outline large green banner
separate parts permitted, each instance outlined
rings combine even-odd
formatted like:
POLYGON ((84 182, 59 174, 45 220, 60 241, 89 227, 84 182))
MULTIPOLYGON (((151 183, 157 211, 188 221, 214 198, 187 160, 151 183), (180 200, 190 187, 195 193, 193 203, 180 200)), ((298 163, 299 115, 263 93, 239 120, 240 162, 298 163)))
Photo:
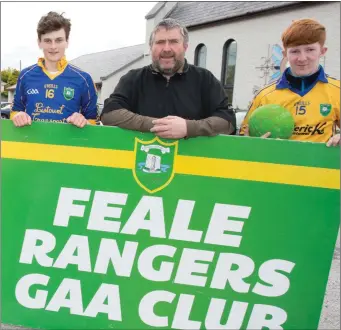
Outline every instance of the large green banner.
POLYGON ((154 135, 134 132, 111 127, 87 127, 80 129, 64 124, 33 123, 31 127, 15 128, 10 121, 2 120, 1 246, 2 260, 1 294, 2 323, 48 329, 317 329, 340 220, 340 171, 339 148, 328 148, 322 144, 223 136, 175 141, 158 139, 154 135))

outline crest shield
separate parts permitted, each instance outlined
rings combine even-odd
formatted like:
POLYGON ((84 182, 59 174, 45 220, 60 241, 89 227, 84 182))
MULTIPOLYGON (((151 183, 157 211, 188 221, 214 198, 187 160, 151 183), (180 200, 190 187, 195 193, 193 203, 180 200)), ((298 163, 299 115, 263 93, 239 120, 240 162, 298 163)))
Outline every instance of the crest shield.
POLYGON ((74 97, 74 89, 69 87, 64 87, 63 95, 65 99, 69 101, 70 100, 74 97))
POLYGON ((164 142, 157 137, 148 141, 143 141, 135 137, 135 146, 134 151, 135 159, 133 171, 134 178, 140 187, 150 193, 154 193, 163 189, 171 182, 174 176, 174 166, 178 148, 178 141, 170 143, 164 142))
POLYGON ((330 113, 332 108, 331 105, 332 104, 320 104, 320 114, 325 117, 330 113))

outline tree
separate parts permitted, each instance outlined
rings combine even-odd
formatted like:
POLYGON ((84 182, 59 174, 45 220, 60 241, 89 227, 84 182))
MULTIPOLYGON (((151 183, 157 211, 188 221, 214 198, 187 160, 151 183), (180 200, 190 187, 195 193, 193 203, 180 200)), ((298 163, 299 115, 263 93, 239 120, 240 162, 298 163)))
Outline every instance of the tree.
MULTIPOLYGON (((5 88, 16 84, 20 73, 20 71, 16 69, 8 68, 9 69, 2 70, 1 73, 1 81, 5 82, 6 83, 5 88)), ((5 97, 9 96, 8 95, 8 92, 6 91, 5 91, 0 94, 5 97)))
POLYGON ((9 78, 8 83, 10 86, 16 84, 20 73, 19 70, 15 69, 13 69, 11 76, 9 78))
POLYGON ((10 73, 9 69, 1 71, 1 81, 5 82, 6 83, 7 83, 10 73))
POLYGON ((3 91, 2 93, 1 91, 1 96, 7 98, 8 96, 8 91, 3 91))
POLYGON ((18 77, 20 73, 19 70, 10 68, 6 69, 1 71, 1 81, 5 82, 6 83, 6 87, 16 84, 18 77))

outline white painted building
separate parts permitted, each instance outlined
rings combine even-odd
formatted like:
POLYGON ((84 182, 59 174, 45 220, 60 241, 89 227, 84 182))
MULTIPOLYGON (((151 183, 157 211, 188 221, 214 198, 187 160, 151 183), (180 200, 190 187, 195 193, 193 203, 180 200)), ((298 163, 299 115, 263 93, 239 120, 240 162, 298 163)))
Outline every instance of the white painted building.
POLYGON ((70 61, 70 63, 89 73, 91 76, 96 86, 98 94, 98 103, 103 104, 105 99, 112 93, 120 78, 122 76, 130 70, 136 68, 143 66, 143 54, 144 44, 126 47, 101 52, 84 55, 70 61))
POLYGON ((1 81, 1 93, 4 92, 6 84, 5 82, 1 81))
POLYGON ((7 88, 6 89, 8 92, 8 102, 12 102, 14 101, 14 97, 16 89, 16 84, 11 86, 10 86, 7 88))
POLYGON ((234 108, 246 109, 257 90, 277 78, 280 74, 281 52, 281 35, 284 30, 293 20, 303 18, 314 18, 326 26, 328 52, 321 62, 328 74, 340 80, 340 2, 158 2, 146 17, 146 33, 145 44, 125 48, 125 54, 118 56, 119 50, 113 50, 110 59, 104 60, 103 52, 94 54, 86 66, 80 61, 81 57, 71 62, 93 75, 97 77, 95 81, 100 90, 99 100, 101 104, 112 93, 121 76, 130 70, 150 64, 149 47, 149 36, 154 26, 165 17, 171 17, 177 19, 185 24, 189 31, 189 46, 186 57, 190 63, 206 67, 221 81, 232 103, 234 108), (105 67, 106 74, 101 76, 97 73, 101 68, 105 67), (128 56, 130 50, 133 55, 128 56))

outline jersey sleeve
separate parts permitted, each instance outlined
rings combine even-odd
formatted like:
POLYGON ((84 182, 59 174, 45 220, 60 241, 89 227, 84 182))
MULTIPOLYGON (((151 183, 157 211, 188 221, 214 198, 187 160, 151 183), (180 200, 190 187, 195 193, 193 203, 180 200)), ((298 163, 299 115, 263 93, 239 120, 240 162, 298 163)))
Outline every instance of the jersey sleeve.
POLYGON ((340 100, 338 97, 338 100, 337 100, 335 108, 336 108, 335 111, 335 118, 336 116, 335 121, 336 125, 340 128, 340 100))
POLYGON ((11 111, 10 118, 12 119, 15 114, 21 111, 25 111, 26 109, 26 96, 24 90, 23 73, 22 71, 18 78, 16 86, 15 94, 11 111))
POLYGON ((334 78, 328 77, 328 82, 330 86, 330 92, 332 96, 333 119, 335 126, 334 124, 334 129, 336 128, 335 125, 340 128, 340 80, 334 78))
POLYGON ((336 108, 336 123, 338 126, 339 128, 340 126, 340 104, 338 104, 336 108))
POLYGON ((95 85, 91 77, 87 75, 85 82, 82 95, 81 102, 82 109, 81 112, 86 119, 92 124, 95 125, 98 118, 97 97, 97 93, 95 85))
POLYGON ((261 97, 258 95, 256 95, 253 100, 251 105, 241 125, 240 132, 239 130, 239 135, 240 135, 244 136, 245 132, 245 129, 248 124, 249 119, 254 110, 258 108, 261 104, 261 97))

